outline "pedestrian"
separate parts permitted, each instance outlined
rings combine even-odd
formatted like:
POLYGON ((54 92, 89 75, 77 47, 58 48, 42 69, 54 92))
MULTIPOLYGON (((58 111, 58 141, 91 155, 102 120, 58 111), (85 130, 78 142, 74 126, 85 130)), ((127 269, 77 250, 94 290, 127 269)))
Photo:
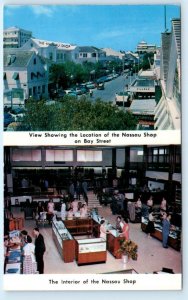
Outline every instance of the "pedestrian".
POLYGON ((33 231, 33 233, 35 237, 35 254, 37 265, 37 269, 40 275, 44 273, 44 265, 43 256, 46 249, 43 236, 39 233, 39 229, 38 228, 34 228, 33 231))
POLYGON ((171 223, 170 225, 171 216, 170 214, 166 214, 163 216, 162 227, 162 236, 163 248, 168 248, 168 238, 170 231, 171 223))
POLYGON ((35 274, 37 270, 37 266, 35 256, 35 247, 33 243, 32 244, 32 239, 28 234, 27 239, 27 243, 23 248, 23 253, 24 257, 23 262, 23 274, 35 274))

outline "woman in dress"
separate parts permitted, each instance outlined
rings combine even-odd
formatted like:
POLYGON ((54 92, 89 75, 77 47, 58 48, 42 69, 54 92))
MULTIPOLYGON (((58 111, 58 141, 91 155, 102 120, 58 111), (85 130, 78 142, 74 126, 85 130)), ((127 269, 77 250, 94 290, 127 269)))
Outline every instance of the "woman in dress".
POLYGON ((49 224, 50 224, 54 215, 54 208, 55 206, 52 199, 48 202, 47 209, 47 218, 49 222, 49 224))
POLYGON ((61 219, 64 220, 65 220, 66 214, 66 205, 64 199, 61 205, 61 219))
POLYGON ((152 235, 150 234, 155 232, 154 222, 154 218, 152 210, 149 214, 148 220, 149 218, 148 223, 146 227, 146 232, 148 236, 149 237, 152 235))
POLYGON ((100 225, 100 238, 103 238, 105 241, 106 239, 107 236, 106 236, 108 232, 106 229, 105 224, 105 220, 101 220, 100 225))
POLYGON ((127 240, 129 240, 129 234, 130 228, 128 223, 128 219, 126 218, 122 219, 122 220, 120 224, 122 231, 121 235, 119 235, 123 237, 127 240))
POLYGON ((81 207, 80 210, 80 217, 82 218, 86 218, 87 216, 87 206, 85 202, 81 207))
POLYGON ((23 248, 23 253, 24 257, 23 262, 23 274, 35 274, 37 271, 37 267, 35 257, 35 246, 32 242, 32 238, 29 236, 27 236, 27 243, 23 248))

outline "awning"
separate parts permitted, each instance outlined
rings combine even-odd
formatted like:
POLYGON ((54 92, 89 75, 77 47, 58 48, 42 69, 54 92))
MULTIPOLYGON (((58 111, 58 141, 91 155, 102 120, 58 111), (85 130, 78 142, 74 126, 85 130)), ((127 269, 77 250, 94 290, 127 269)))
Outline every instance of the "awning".
POLYGON ((12 77, 14 80, 18 80, 19 78, 19 73, 18 72, 14 72, 13 76, 12 77))

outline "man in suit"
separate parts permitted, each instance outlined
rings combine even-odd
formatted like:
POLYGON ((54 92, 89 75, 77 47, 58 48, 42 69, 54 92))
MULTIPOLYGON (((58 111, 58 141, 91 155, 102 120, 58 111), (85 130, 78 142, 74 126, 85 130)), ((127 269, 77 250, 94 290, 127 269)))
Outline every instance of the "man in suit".
POLYGON ((37 269, 40 275, 44 273, 44 264, 43 257, 45 250, 46 250, 43 235, 39 233, 39 229, 38 228, 34 228, 33 231, 33 233, 35 237, 35 254, 37 265, 37 269))

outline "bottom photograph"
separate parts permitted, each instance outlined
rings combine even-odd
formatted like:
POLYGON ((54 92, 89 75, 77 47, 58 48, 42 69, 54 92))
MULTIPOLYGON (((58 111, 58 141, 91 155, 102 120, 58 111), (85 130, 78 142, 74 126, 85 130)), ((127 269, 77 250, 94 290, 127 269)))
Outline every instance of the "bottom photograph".
POLYGON ((140 146, 126 145, 114 147, 78 147, 70 146, 4 147, 4 274, 133 274, 157 274, 161 273, 182 274, 182 242, 181 237, 182 223, 181 178, 181 145, 144 145, 140 146))

